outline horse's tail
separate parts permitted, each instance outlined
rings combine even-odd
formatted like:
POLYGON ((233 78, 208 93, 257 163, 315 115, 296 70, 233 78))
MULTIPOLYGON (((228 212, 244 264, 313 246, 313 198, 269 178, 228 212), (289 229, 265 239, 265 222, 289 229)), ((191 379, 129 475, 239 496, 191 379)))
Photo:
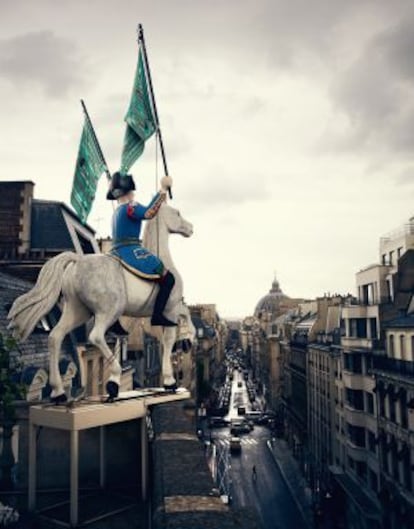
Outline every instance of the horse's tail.
POLYGON ((62 288, 63 274, 66 268, 70 263, 78 261, 80 256, 72 252, 63 252, 45 263, 40 272, 36 284, 32 289, 15 300, 7 316, 10 321, 8 328, 12 329, 14 337, 22 341, 27 339, 40 319, 49 313, 58 300, 62 288))

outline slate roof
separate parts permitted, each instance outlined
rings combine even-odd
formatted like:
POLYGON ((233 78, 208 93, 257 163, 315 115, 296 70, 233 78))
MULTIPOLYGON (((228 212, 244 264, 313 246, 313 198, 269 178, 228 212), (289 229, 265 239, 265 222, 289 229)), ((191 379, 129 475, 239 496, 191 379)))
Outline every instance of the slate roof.
MULTIPOLYGON (((20 361, 24 367, 41 367, 47 370, 49 361, 47 344, 48 340, 48 332, 38 327, 24 343, 18 344, 18 351, 20 354, 20 361)), ((6 335, 10 335, 10 331, 6 329, 8 325, 7 314, 12 304, 17 297, 25 293, 33 287, 32 283, 26 281, 4 273, 0 271, 0 333, 6 335)), ((65 339, 62 348, 62 356, 72 360, 73 354, 73 345, 69 339, 65 339)), ((56 314, 55 317, 50 319, 56 319, 56 314)))
POLYGON ((414 314, 410 314, 412 315, 403 316, 395 319, 384 324, 384 328, 413 328, 414 326, 414 314))
MULTIPOLYGON (((74 245, 63 214, 65 212, 70 215, 73 219, 79 222, 78 217, 62 202, 36 199, 32 201, 31 220, 31 248, 37 250, 37 249, 56 250, 65 250, 74 249, 74 245)), ((93 236, 96 233, 89 225, 84 225, 93 236)))

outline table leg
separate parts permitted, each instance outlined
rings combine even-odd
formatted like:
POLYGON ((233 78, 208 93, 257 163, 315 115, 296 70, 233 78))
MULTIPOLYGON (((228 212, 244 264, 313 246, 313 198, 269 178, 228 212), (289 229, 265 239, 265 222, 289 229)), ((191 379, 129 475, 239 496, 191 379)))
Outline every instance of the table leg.
POLYGON ((76 430, 72 430, 70 433, 70 522, 72 527, 76 527, 78 523, 78 480, 79 458, 79 432, 76 430))
POLYGON ((140 420, 141 440, 141 482, 142 500, 145 501, 147 500, 148 488, 148 445, 147 430, 146 419, 145 417, 140 420))
POLYGON ((29 458, 28 495, 28 511, 34 511, 36 507, 36 493, 37 471, 36 464, 37 442, 37 426, 30 422, 29 425, 29 458))
POLYGON ((103 488, 105 487, 106 476, 106 472, 105 443, 105 426, 100 426, 100 487, 103 488))

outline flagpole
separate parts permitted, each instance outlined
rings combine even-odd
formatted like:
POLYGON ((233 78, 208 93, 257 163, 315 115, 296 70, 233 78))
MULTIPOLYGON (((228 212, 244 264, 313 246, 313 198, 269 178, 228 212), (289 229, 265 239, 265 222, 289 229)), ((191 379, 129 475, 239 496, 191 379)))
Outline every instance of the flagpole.
MULTIPOLYGON (((153 87, 149 64, 144 37, 143 27, 140 23, 138 26, 138 43, 142 45, 142 48, 147 78, 150 90, 152 104, 156 126, 156 130, 160 146, 164 169, 164 172, 167 177, 168 174, 167 161, 164 147, 157 109, 153 87)), ((172 199, 172 192, 169 186, 168 191, 170 199, 172 199)))
POLYGON ((108 166, 97 138, 96 135, 93 125, 90 118, 85 104, 83 100, 84 99, 80 99, 83 111, 88 122, 92 133, 92 136, 99 154, 103 163, 105 167, 105 172, 109 181, 111 180, 111 175, 109 171, 108 166))

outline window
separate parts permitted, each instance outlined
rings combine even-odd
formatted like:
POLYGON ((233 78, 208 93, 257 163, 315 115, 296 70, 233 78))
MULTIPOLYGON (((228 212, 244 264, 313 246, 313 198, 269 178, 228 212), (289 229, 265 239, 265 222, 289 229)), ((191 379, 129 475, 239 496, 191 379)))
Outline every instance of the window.
POLYGON ((387 444, 387 440, 385 436, 383 436, 381 444, 382 460, 384 472, 389 475, 389 461, 387 444))
POLYGON ((406 349, 405 344, 406 342, 405 335, 401 334, 399 338, 400 342, 400 355, 402 360, 405 360, 406 358, 406 349))
POLYGON ((367 477, 367 464, 364 462, 359 462, 359 460, 356 464, 356 472, 358 476, 361 480, 366 481, 367 477))
POLYGON ((356 446, 365 448, 365 428, 352 425, 348 423, 347 424, 347 425, 349 440, 356 446))
POLYGON ((371 452, 375 454, 376 452, 376 448, 375 435, 373 432, 369 431, 368 432, 368 447, 371 452))
POLYGON ((362 303, 366 305, 370 304, 370 295, 369 297, 370 292, 369 289, 370 285, 362 285, 364 286, 360 287, 360 294, 362 303))
POLYGON ((385 394, 381 391, 379 394, 379 413, 381 417, 385 417, 385 394))
POLYGON ((394 255, 394 251, 390 251, 389 254, 389 263, 392 267, 394 263, 393 264, 394 255))
POLYGON ((401 256, 403 251, 403 247, 399 247, 397 250, 397 258, 398 260, 401 256))
POLYGON ((376 492, 378 491, 378 479, 377 474, 373 471, 371 469, 369 473, 370 477, 370 486, 373 491, 376 492))
POLYGON ((361 354, 344 354, 344 366, 345 370, 350 371, 354 373, 362 373, 362 359, 361 354))
POLYGON ((395 440, 395 439, 392 440, 395 442, 393 442, 391 454, 392 468, 392 474, 394 478, 398 483, 399 480, 399 464, 397 454, 397 446, 395 440))
POLYGON ((396 403, 393 390, 392 389, 392 393, 391 390, 388 395, 389 409, 389 417, 392 422, 396 422, 396 403))
POLYGON ((377 319, 375 318, 370 318, 369 320, 370 326, 371 337, 374 341, 377 337, 377 319))
POLYGON ((394 336, 395 335, 391 334, 389 336, 389 354, 392 358, 394 355, 394 336))
POLYGON ((387 279, 386 283, 387 287, 387 293, 388 301, 392 301, 392 295, 391 280, 387 279))
POLYGON ((404 429, 408 427, 408 416, 407 397, 407 393, 405 389, 401 388, 399 392, 400 396, 399 402, 400 412, 400 417, 401 425, 404 429))
POLYGON ((350 336, 353 337, 362 338, 366 338, 367 336, 367 320, 364 318, 351 318, 350 321, 350 336))
POLYGON ((382 264, 385 265, 387 264, 387 258, 386 254, 383 254, 382 257, 382 264))
POLYGON ((361 390, 354 390, 347 388, 346 389, 346 403, 352 407, 357 410, 363 411, 364 409, 363 391, 361 390))
POLYGON ((410 450, 406 447, 403 451, 403 476, 405 488, 409 491, 412 492, 412 486, 411 465, 410 450))
POLYGON ((374 402, 373 395, 370 393, 366 392, 366 398, 367 408, 367 412, 373 415, 374 413, 374 402))

